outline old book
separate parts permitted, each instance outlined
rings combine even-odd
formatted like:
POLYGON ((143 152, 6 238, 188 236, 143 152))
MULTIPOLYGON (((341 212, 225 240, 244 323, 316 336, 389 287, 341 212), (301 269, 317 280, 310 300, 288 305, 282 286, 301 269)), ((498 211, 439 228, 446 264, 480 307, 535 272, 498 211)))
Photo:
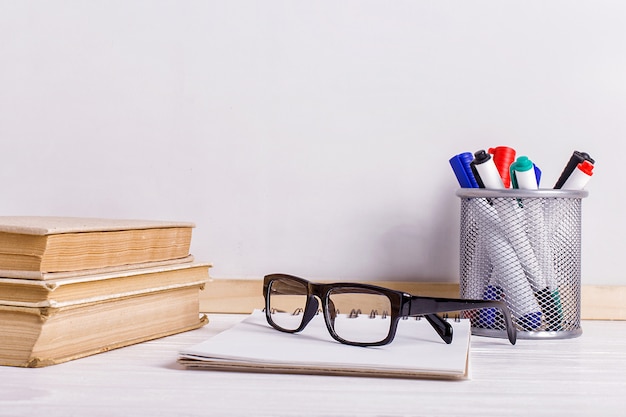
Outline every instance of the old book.
POLYGON ((0 271, 0 277, 8 277, 22 280, 26 279, 35 280, 53 280, 88 275, 92 275, 122 271, 128 271, 134 269, 141 269, 150 267, 182 264, 186 264, 194 261, 194 258, 191 254, 186 257, 159 261, 154 261, 132 264, 111 266, 91 269, 84 269, 73 271, 49 272, 40 272, 22 271, 10 270, 8 276, 1 273, 6 271, 0 271))
POLYGON ((144 268, 134 268, 122 270, 118 269, 111 271, 107 269, 97 270, 90 270, 64 277, 64 273, 52 274, 56 278, 43 281, 8 278, 0 278, 0 304, 30 307, 52 307, 57 308, 72 304, 102 301, 111 298, 119 297, 120 294, 130 295, 150 291, 159 291, 187 285, 191 282, 202 282, 208 280, 208 269, 211 264, 190 262, 170 264, 155 263, 143 263, 144 268))
POLYGON ((184 258, 189 256, 193 223, 149 220, 130 220, 68 217, 0 216, 0 276, 16 278, 35 279, 46 279, 48 273, 102 268, 184 258))
POLYGON ((143 275, 134 273, 128 281, 119 276, 106 278, 99 277, 77 283, 60 284, 48 294, 36 296, 31 304, 23 301, 0 301, 0 366, 42 367, 197 328, 207 323, 208 319, 199 313, 199 294, 208 279, 208 265, 204 264, 149 272, 143 275), (88 282, 100 287, 107 283, 120 292, 100 288, 102 296, 93 295, 95 291, 83 288, 88 282), (136 279, 144 283, 136 286, 129 281, 136 279), (54 295, 58 289, 58 300, 54 295))
MULTIPOLYGON (((189 368, 208 370, 331 375, 408 378, 458 379, 467 379, 469 375, 470 323, 466 319, 452 322, 454 337, 451 344, 445 344, 433 330, 426 320, 400 320, 395 340, 388 345, 372 348, 357 347, 341 344, 330 337, 321 314, 315 317, 302 332, 294 334, 277 331, 268 325, 263 312, 256 310, 253 314, 233 327, 199 344, 184 349, 180 354, 179 363, 189 368)), ((365 315, 355 319, 372 320, 365 315)))

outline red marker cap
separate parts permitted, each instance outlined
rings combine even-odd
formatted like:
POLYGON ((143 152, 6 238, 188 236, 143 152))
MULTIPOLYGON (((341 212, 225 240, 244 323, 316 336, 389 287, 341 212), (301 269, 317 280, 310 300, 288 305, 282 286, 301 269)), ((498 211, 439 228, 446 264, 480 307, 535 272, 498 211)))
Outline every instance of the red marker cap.
POLYGON ((593 175, 593 171, 594 165, 589 161, 586 160, 578 164, 578 169, 589 176, 593 175))
POLYGON ((493 148, 489 148, 488 153, 493 155, 493 159, 495 164, 502 179, 503 183, 506 188, 510 188, 511 183, 510 174, 510 168, 511 164, 515 161, 516 151, 512 148, 504 146, 500 146, 493 148))

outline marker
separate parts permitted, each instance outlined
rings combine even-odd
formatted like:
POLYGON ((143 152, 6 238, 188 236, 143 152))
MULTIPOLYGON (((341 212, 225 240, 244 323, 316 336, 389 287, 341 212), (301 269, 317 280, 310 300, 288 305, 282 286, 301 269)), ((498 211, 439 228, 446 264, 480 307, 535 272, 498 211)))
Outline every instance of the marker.
POLYGON ((582 190, 587 184, 591 178, 593 174, 593 170, 594 166, 590 161, 586 160, 580 163, 579 163, 565 182, 562 187, 562 189, 569 190, 582 190))
MULTIPOLYGON (((517 202, 504 199, 496 198, 492 200, 492 206, 484 202, 497 213, 487 214, 492 218, 501 220, 494 225, 493 233, 487 241, 490 245, 491 257, 494 270, 494 276, 499 282, 504 292, 507 302, 518 319, 518 323, 526 330, 537 328, 540 324, 541 310, 535 299, 531 286, 526 277, 525 270, 533 274, 533 279, 540 280, 540 276, 537 275, 538 265, 527 237, 520 225, 523 224, 518 212, 517 202)), ((471 164, 477 183, 483 188, 494 189, 505 189, 504 184, 491 155, 481 149, 474 154, 475 158, 471 164)))
POLYGON ((567 180, 574 170, 576 169, 577 165, 585 161, 595 164, 594 160, 590 155, 585 152, 574 151, 568 162, 566 166, 562 172, 554 187, 556 189, 560 189, 567 180))
MULTIPOLYGON (((477 237, 476 246, 482 249, 479 253, 475 247, 465 248, 471 258, 471 262, 468 268, 468 276, 480 279, 482 282, 484 290, 479 290, 477 294, 473 292, 466 294, 472 297, 481 297, 486 300, 499 300, 503 290, 499 287, 490 283, 490 278, 492 267, 487 256, 477 259, 483 253, 487 254, 487 249, 484 240, 485 231, 474 230, 474 233, 477 237)), ((460 185, 464 188, 479 188, 478 184, 471 165, 474 157, 469 151, 455 156, 449 161, 460 185)), ((479 310, 479 316, 477 322, 478 326, 484 328, 496 328, 498 322, 497 319, 502 318, 502 314, 498 309, 492 308, 484 308, 479 310)), ((476 286, 471 286, 470 289, 476 289, 476 286)), ((471 227, 475 229, 475 223, 471 227)))
MULTIPOLYGON (((523 211, 526 222, 528 239, 536 258, 538 271, 527 271, 528 277, 547 322, 547 330, 559 330, 561 326, 562 316, 557 312, 562 311, 559 291, 556 281, 554 269, 552 252, 549 240, 549 232, 545 225, 544 214, 541 201, 537 198, 531 198, 523 201, 523 211)), ((511 166, 510 170, 512 183, 514 188, 535 190, 538 188, 535 166, 526 156, 521 156, 511 166)))
MULTIPOLYGON (((477 236, 476 245, 471 246, 465 246, 466 254, 471 260, 469 264, 467 273, 469 277, 477 278, 482 281, 482 285, 469 286, 469 291, 465 294, 470 298, 478 298, 482 296, 484 300, 497 300, 494 298, 485 298, 486 294, 492 292, 488 285, 491 267, 487 259, 477 259, 485 251, 481 232, 476 229, 475 221, 473 221, 465 226, 471 229, 470 233, 477 236), (481 250, 477 250, 479 246, 481 250), (483 294, 483 286, 485 289, 483 294)), ((462 188, 478 188, 478 184, 470 165, 473 159, 473 154, 470 152, 466 152, 453 156, 449 161, 459 183, 462 188)), ((490 317, 495 317, 502 314, 497 308, 484 308, 479 310, 478 326, 493 329, 496 320, 489 320, 490 317), (486 313, 487 310, 493 310, 493 312, 486 313)), ((502 290, 498 288, 500 294, 502 290)))
MULTIPOLYGON (((470 165, 475 178, 480 188, 504 188, 500 175, 490 155, 482 149, 474 154, 475 158, 470 165)), ((480 309, 478 325, 487 328, 497 328, 497 324, 501 314, 497 309, 491 308, 480 309)), ((497 249, 493 247, 492 242, 489 241, 492 234, 497 233, 497 225, 495 225, 480 234, 480 246, 489 253, 491 264, 498 255, 497 249), (485 237, 486 233, 490 235, 485 237), (490 252, 496 251, 496 253, 490 252)), ((503 297, 503 289, 497 285, 498 278, 494 275, 491 279, 487 279, 487 283, 483 295, 483 299, 488 300, 497 300, 503 297)), ((497 213, 491 208, 489 213, 485 212, 482 216, 492 216, 497 217, 497 213)), ((497 268, 498 272, 503 268, 497 268)), ((494 262, 499 262, 496 258, 494 262)), ((487 211, 487 208, 482 209, 487 211)))
MULTIPOLYGON (((532 288, 536 294, 548 287, 537 257, 537 251, 533 244, 538 240, 541 246, 543 241, 542 236, 537 236, 532 241, 524 229, 525 220, 537 223, 527 228, 532 232, 543 230, 543 214, 540 202, 535 199, 525 200, 522 211, 519 205, 504 206, 504 201, 499 202, 502 206, 498 212, 507 212, 507 216, 500 215, 506 225, 505 232, 516 252, 532 288)), ((513 184, 515 188, 536 190, 538 187, 534 170, 534 164, 527 157, 523 156, 511 165, 510 171, 513 184)))
POLYGON ((516 151, 512 148, 504 146, 499 146, 494 148, 489 148, 488 153, 493 155, 493 159, 495 164, 502 179, 505 188, 510 188, 511 181, 510 178, 510 165, 515 161, 516 151))
POLYGON ((474 176, 471 169, 470 164, 473 159, 473 155, 469 152, 465 152, 458 155, 453 156, 449 161, 450 164, 456 176, 460 186, 463 188, 478 188, 478 185, 474 176))
MULTIPOLYGON (((587 154, 575 152, 572 159, 583 157, 588 157, 581 162, 578 163, 563 183, 560 188, 566 190, 583 190, 593 175, 594 161, 587 154)), ((563 222, 558 222, 557 229, 549 232, 552 239, 552 244, 565 250, 572 244, 568 230, 568 226, 563 222)), ((555 257, 554 266, 557 275, 566 274, 571 274, 571 265, 566 265, 564 272, 562 263, 563 259, 560 257, 555 257)), ((560 299, 555 299, 558 317, 563 317, 563 310, 560 299)), ((561 330, 561 323, 558 323, 558 327, 550 325, 547 330, 561 330)), ((579 248, 573 250, 580 250, 579 248)))

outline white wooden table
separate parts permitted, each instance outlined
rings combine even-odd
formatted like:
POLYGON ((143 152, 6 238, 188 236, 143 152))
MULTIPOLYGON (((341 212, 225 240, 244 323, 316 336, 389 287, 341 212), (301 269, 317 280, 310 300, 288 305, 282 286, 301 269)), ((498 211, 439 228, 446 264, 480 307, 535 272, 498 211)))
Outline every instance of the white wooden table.
POLYGON ((466 381, 409 380, 341 377, 239 373, 187 370, 176 364, 180 348, 200 342, 229 327, 244 317, 239 315, 211 315, 209 324, 202 329, 141 344, 46 368, 32 369, 0 367, 0 416, 108 416, 294 416, 559 416, 626 416, 626 322, 584 321, 582 337, 565 340, 519 340, 515 347, 504 340, 473 336, 471 347, 471 379, 466 381))

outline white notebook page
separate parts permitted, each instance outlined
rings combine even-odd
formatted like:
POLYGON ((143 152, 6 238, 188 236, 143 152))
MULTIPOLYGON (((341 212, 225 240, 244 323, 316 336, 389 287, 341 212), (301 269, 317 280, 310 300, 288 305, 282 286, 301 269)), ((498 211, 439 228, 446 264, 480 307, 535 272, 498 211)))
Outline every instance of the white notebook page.
MULTIPOLYGON (((185 349, 181 353, 181 364, 195 366, 184 360, 201 361, 194 365, 205 368, 215 364, 227 369, 228 365, 244 365, 248 370, 267 371, 284 371, 308 373, 361 373, 365 375, 381 374, 391 376, 437 376, 451 378, 467 378, 470 334, 469 320, 449 320, 453 327, 453 342, 448 345, 437 334, 425 319, 419 320, 414 319, 400 320, 394 342, 380 347, 358 347, 341 344, 333 339, 329 334, 321 314, 315 317, 301 333, 293 334, 281 332, 270 327, 265 318, 264 312, 257 310, 242 322, 202 343, 185 349)), ((362 320, 370 320, 366 315, 362 320)))

